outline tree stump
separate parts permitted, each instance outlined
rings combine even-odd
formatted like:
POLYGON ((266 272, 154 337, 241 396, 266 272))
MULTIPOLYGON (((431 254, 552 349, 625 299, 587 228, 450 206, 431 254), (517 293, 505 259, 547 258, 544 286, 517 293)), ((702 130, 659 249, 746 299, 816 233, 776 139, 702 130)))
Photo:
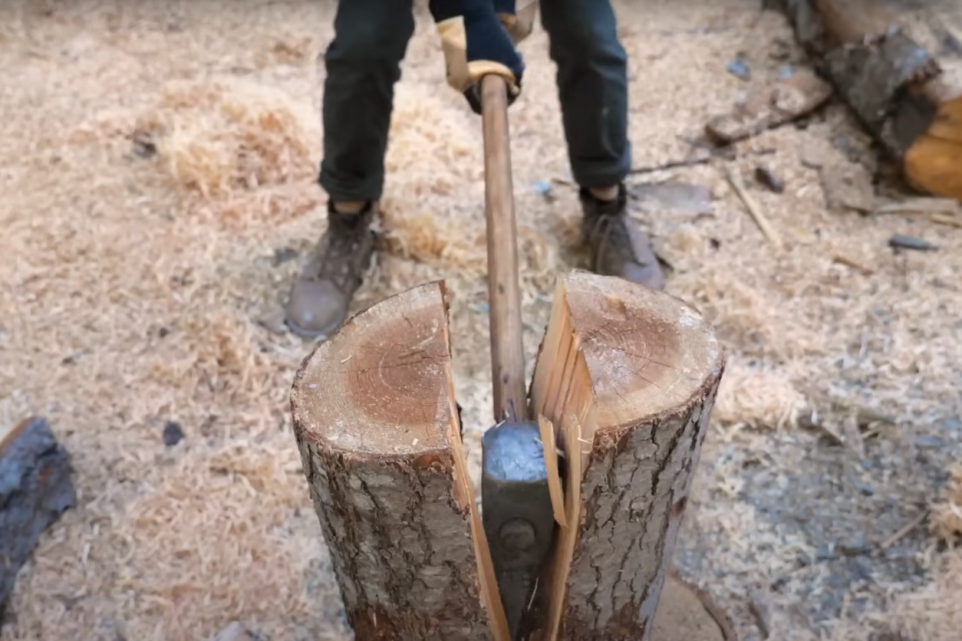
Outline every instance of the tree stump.
MULTIPOLYGON (((899 22, 899 10, 918 11, 920 7, 900 6, 910 3, 872 0, 766 0, 766 4, 778 8, 788 16, 798 39, 819 70, 831 83, 867 129, 901 167, 908 182, 915 188, 937 195, 962 199, 962 94, 962 55, 946 52, 937 59, 936 52, 925 50, 899 22)), ((962 11, 955 2, 931 2, 921 9, 932 14, 930 19, 962 27, 962 11)))
POLYGON ((724 366, 724 353, 713 332, 698 313, 674 297, 617 279, 576 272, 559 282, 546 335, 540 349, 531 392, 533 412, 554 424, 557 447, 565 452, 565 501, 562 527, 546 586, 549 602, 546 625, 547 638, 649 640, 659 597, 669 569, 677 530, 685 510, 689 489, 724 366))
MULTIPOLYGON (((537 616, 527 638, 534 640, 735 641, 730 627, 704 594, 669 576, 673 547, 724 364, 723 350, 701 316, 677 298, 618 279, 577 272, 560 279, 550 321, 540 349, 530 396, 532 415, 539 419, 551 488, 552 508, 559 526, 549 567, 539 579, 537 616)), ((291 400, 295 432, 311 494, 330 552, 349 622, 357 640, 440 640, 509 639, 471 479, 466 468, 452 378, 447 314, 442 283, 431 283, 389 298, 354 317, 306 359, 295 377, 291 400)))
POLYGON ((454 394, 444 287, 441 283, 430 283, 385 300, 352 318, 329 340, 319 345, 298 372, 290 395, 294 427, 312 497, 329 548, 348 619, 358 641, 408 639, 493 639, 492 630, 507 632, 473 489, 467 470, 454 394))

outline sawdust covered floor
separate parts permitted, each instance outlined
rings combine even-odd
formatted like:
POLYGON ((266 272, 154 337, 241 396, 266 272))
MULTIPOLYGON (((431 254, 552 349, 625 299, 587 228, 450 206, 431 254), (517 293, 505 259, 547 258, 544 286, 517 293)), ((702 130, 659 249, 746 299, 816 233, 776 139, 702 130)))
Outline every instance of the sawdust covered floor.
MULTIPOLYGON (((48 532, 18 583, 0 639, 202 639, 236 617, 270 640, 350 638, 290 431, 287 397, 294 370, 310 346, 279 329, 277 308, 300 259, 323 227, 323 196, 313 183, 320 152, 320 88, 315 56, 329 40, 332 2, 146 3, 88 1, 75 3, 8 2, 0 10, 0 62, 5 70, 0 123, 0 421, 11 422, 28 413, 45 414, 75 459, 80 504, 48 532), (162 435, 171 422, 183 427, 184 441, 166 448, 162 435)), ((884 622, 920 626, 920 638, 949 639, 959 587, 927 570, 934 552, 923 526, 882 551, 877 545, 927 506, 959 444, 962 240, 955 230, 896 215, 873 220, 826 210, 817 164, 829 173, 856 168, 831 141, 859 139, 842 112, 833 106, 802 128, 789 127, 754 138, 742 150, 772 150, 763 159, 787 184, 781 196, 752 190, 788 243, 780 254, 768 246, 724 181, 721 162, 641 176, 635 181, 673 178, 708 186, 714 198, 711 216, 665 210, 642 217, 674 271, 668 289, 705 311, 730 349, 730 362, 678 558, 683 570, 707 587, 733 612, 743 635, 759 635, 748 604, 759 590, 802 609, 838 639, 862 639, 884 622), (828 444, 800 426, 814 408, 821 422, 843 433, 852 411, 890 416, 859 453, 828 444), (940 252, 893 255, 886 242, 894 231, 937 240, 940 252), (902 606, 885 600, 929 581, 902 606)), ((480 123, 442 82, 443 64, 423 9, 397 94, 384 220, 385 250, 355 308, 429 279, 447 278, 452 289, 457 382, 476 466, 479 432, 489 418, 480 123)), ((705 119, 778 72, 775 49, 797 57, 782 19, 758 12, 757 2, 644 3, 645 12, 621 5, 623 41, 632 58, 632 138, 639 167, 686 157, 705 119), (748 84, 723 70, 740 51, 754 72, 748 84)), ((568 174, 546 38, 540 29, 523 47, 530 66, 524 97, 512 110, 516 186, 524 257, 528 351, 536 349, 556 271, 577 264, 577 205, 573 188, 556 182, 547 197, 532 185, 568 174)), ((804 626, 776 614, 771 622, 774 638, 815 638, 804 626)), ((748 156, 737 164, 748 173, 760 157, 748 156)))

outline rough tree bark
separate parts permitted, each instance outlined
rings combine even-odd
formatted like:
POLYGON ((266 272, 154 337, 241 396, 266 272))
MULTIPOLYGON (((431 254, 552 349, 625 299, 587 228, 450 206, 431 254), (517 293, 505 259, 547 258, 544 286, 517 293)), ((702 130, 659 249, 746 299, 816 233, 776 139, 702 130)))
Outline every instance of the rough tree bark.
POLYGON ((924 49, 899 22, 900 10, 919 10, 944 17, 946 22, 962 22, 962 10, 953 2, 929 2, 920 7, 905 0, 882 2, 878 0, 766 0, 766 4, 785 13, 793 26, 797 37, 817 68, 831 83, 868 130, 900 165, 908 182, 917 189, 938 195, 962 199, 962 99, 962 54, 951 47, 942 48, 938 60, 934 51, 924 49))
POLYGON ((461 442, 458 411, 454 396, 443 284, 431 283, 382 301, 348 321, 336 336, 318 346, 298 370, 290 397, 295 432, 311 494, 327 542, 348 619, 358 641, 443 639, 455 641, 507 639, 506 627, 461 442))
MULTIPOLYGON (((576 272, 559 281, 549 325, 539 353, 531 394, 533 413, 549 420, 556 429, 554 439, 566 460, 564 521, 546 581, 548 609, 543 638, 574 640, 628 639, 639 641, 651 639, 661 592, 669 572, 676 537, 726 358, 710 327, 696 311, 672 296, 617 279, 576 272)), ((662 630, 680 631, 684 618, 671 621, 659 612, 662 630)), ((721 622, 710 639, 731 638, 721 622)))
POLYGON ((56 440, 48 423, 41 417, 31 417, 7 430, 0 429, 0 613, 7 597, 14 587, 17 573, 33 552, 44 530, 56 521, 65 510, 73 506, 75 498, 68 453, 56 440))

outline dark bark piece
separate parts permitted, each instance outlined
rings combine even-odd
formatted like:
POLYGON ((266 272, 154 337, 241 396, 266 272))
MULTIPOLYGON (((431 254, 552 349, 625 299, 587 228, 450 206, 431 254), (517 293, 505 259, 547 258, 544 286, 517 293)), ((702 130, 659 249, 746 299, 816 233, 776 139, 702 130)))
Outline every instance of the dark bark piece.
POLYGON ((769 168, 765 166, 756 166, 754 174, 757 181, 765 186, 774 193, 780 194, 784 192, 785 186, 783 181, 769 168))
POLYGON ((430 283, 387 299, 352 318, 332 339, 320 344, 298 369, 290 396, 295 433, 312 497, 330 553, 348 619, 358 641, 448 639, 452 641, 506 639, 504 619, 461 442, 457 406, 454 399, 446 304, 442 283, 430 283))
MULTIPOLYGON (((899 26, 897 11, 873 0, 773 0, 772 4, 784 12, 792 23, 797 37, 819 71, 828 79, 865 127, 901 167, 907 180, 918 189, 939 195, 962 198, 962 128, 962 57, 935 59, 933 52, 927 51, 899 26)), ((952 4, 932 3, 923 10, 932 12, 959 11, 952 4)))
POLYGON ((561 528, 551 566, 543 578, 549 601, 544 639, 652 639, 655 614, 671 563, 673 548, 726 358, 709 324, 694 310, 677 298, 620 279, 576 272, 559 281, 549 325, 539 353, 532 389, 533 412, 550 420, 556 428, 555 440, 566 460, 565 527, 561 528))
POLYGON ((41 417, 32 417, 22 421, 4 435, 0 433, 0 607, 14 588, 17 573, 33 552, 43 532, 58 519, 64 511, 74 505, 75 495, 68 453, 57 441, 48 423, 41 417))

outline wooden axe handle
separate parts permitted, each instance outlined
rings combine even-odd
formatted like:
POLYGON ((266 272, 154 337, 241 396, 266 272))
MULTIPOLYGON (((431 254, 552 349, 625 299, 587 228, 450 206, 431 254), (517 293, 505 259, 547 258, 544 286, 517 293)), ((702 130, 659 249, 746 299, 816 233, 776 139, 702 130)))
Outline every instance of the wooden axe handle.
POLYGON ((481 97, 486 189, 485 196, 487 235, 488 281, 494 411, 496 423, 505 418, 520 420, 525 418, 527 405, 522 333, 521 298, 518 271, 518 257, 509 138, 507 84, 500 76, 489 74, 481 80, 481 97))

